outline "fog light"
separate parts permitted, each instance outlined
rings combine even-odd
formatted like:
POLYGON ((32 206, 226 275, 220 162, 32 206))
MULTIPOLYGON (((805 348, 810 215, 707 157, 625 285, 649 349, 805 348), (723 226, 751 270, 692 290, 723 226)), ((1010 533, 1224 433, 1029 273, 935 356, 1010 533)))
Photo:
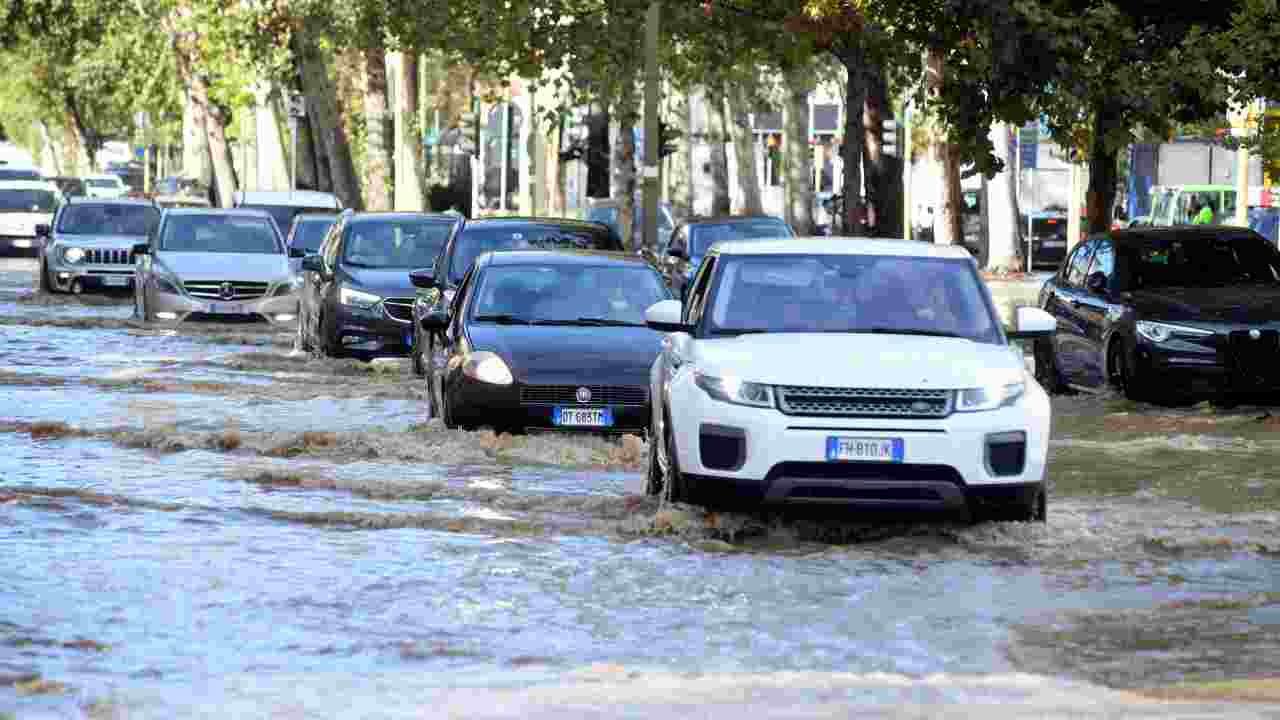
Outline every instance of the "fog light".
POLYGON ((296 316, 292 314, 276 314, 275 319, 279 322, 287 322, 296 319, 296 316))
POLYGON ((1021 431, 990 434, 986 436, 986 461, 988 472, 993 476, 1000 477, 1015 476, 1021 474, 1025 468, 1026 452, 1026 433, 1021 431))
POLYGON ((157 312, 156 314, 157 318, 164 320, 177 320, 177 314, 172 312, 157 312))
POLYGON ((59 280, 65 282, 69 280, 72 274, 64 272, 60 272, 57 276, 59 280))

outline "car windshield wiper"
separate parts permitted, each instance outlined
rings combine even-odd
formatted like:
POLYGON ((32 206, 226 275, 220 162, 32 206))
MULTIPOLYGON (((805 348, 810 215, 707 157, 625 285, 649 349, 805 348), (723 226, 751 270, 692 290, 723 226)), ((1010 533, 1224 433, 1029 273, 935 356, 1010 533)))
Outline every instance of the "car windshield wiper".
POLYGON ((377 266, 357 261, 351 260, 346 260, 345 264, 352 267, 365 268, 374 268, 379 266, 377 266))
POLYGON ((711 333, 715 335, 732 335, 769 333, 775 331, 769 328, 716 328, 711 333))
POLYGON ((532 324, 547 325, 563 325, 570 326, 574 325, 589 326, 623 326, 634 327, 643 326, 643 323, 594 317, 582 317, 575 319, 544 319, 534 320, 532 324))
POLYGON ((964 335, 947 331, 918 328, 904 328, 882 327, 875 327, 856 330, 853 332, 858 332, 878 334, 893 334, 923 336, 963 338, 968 337, 964 335))
POLYGON ((525 325, 532 324, 532 321, 526 318, 516 316, 508 314, 490 314, 486 315, 477 315, 473 320, 479 322, 491 322, 499 324, 516 325, 516 324, 525 325))

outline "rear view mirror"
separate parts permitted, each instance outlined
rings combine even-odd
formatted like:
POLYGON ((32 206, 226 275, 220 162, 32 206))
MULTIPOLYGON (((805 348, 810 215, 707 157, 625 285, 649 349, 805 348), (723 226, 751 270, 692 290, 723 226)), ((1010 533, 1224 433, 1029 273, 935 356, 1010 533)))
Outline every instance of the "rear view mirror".
POLYGON ((1010 339, 1020 340, 1027 339, 1045 338, 1050 336, 1057 330, 1057 320, 1051 315, 1040 308, 1030 307, 1020 307, 1016 309, 1015 328, 1013 332, 1009 334, 1010 339))
POLYGON ((1091 292, 1100 294, 1106 291, 1107 279, 1105 274, 1101 272, 1096 272, 1089 275, 1086 281, 1087 288, 1091 292))
POLYGON ((442 309, 433 308, 422 317, 420 323, 423 330, 432 331, 437 331, 442 330, 448 326, 449 319, 447 312, 442 309))
POLYGON ((150 255, 150 247, 148 242, 134 244, 131 251, 135 255, 150 255))
POLYGON ((675 300, 662 300, 650 306, 645 312, 646 325, 651 329, 663 332, 683 332, 688 331, 688 327, 680 321, 683 309, 681 301, 675 300))
POLYGON ((416 288, 425 289, 431 289, 437 287, 434 270, 433 269, 423 269, 415 270, 409 273, 410 281, 416 288))
POLYGON ((687 253, 682 248, 677 245, 672 245, 667 249, 667 254, 670 258, 677 259, 688 259, 687 253))
POLYGON ((302 258, 301 269, 308 272, 314 272, 323 274, 325 270, 323 261, 319 254, 310 254, 302 258))
POLYGON ((50 236, 51 230, 50 225, 41 223, 43 224, 37 224, 34 229, 37 237, 42 237, 46 238, 50 236))
POLYGON ((288 254, 291 259, 305 258, 307 254, 306 250, 304 248, 292 247, 289 250, 288 254))

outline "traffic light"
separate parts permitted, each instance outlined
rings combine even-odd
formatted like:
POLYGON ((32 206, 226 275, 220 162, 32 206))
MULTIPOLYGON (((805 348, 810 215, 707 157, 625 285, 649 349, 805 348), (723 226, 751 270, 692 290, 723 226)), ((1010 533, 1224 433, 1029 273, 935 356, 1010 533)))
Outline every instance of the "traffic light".
POLYGON ((895 119, 884 119, 882 122, 882 153, 886 155, 897 156, 901 153, 900 131, 899 126, 895 119))
POLYGON ((464 153, 478 156, 480 143, 480 129, 478 103, 473 101, 471 109, 460 116, 460 136, 458 150, 464 153))
POLYGON ((677 129, 669 127, 666 123, 660 120, 659 123, 659 155, 663 158, 675 153, 677 150, 675 143, 683 136, 683 132, 677 129))

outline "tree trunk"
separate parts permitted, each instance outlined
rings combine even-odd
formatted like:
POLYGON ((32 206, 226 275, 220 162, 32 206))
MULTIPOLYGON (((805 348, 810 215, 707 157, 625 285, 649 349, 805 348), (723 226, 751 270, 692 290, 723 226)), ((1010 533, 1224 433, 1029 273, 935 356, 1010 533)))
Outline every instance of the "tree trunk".
POLYGON ((1010 161, 1012 154, 1012 144, 1010 140, 1010 127, 1003 123, 997 123, 991 128, 990 135, 996 154, 1005 163, 1003 171, 987 182, 986 202, 988 247, 985 267, 994 271, 1019 271, 1023 266, 1018 239, 1020 222, 1012 190, 1015 173, 1014 166, 1010 161))
POLYGON ((364 186, 368 209, 378 211, 392 209, 389 174, 393 163, 389 141, 391 133, 387 102, 387 78, 385 60, 385 49, 379 37, 374 45, 364 52, 366 88, 364 98, 364 108, 366 119, 366 162, 364 186))
POLYGON ((90 172, 97 172, 98 168, 96 160, 98 151, 101 147, 102 142, 91 128, 87 127, 74 96, 67 94, 65 98, 66 109, 80 145, 84 152, 88 162, 90 172))
POLYGON ((728 126, 725 109, 726 105, 725 90, 719 82, 706 86, 706 95, 708 142, 710 143, 710 161, 713 184, 711 215, 715 216, 731 214, 732 202, 729 184, 728 159, 724 146, 728 138, 728 126))
MULTIPOLYGON (((942 170, 941 200, 935 227, 935 243, 949 245, 959 244, 963 238, 962 217, 962 201, 960 181, 960 160, 958 151, 944 135, 934 145, 935 156, 942 170)), ((945 51, 939 48, 931 48, 927 51, 926 64, 926 89, 930 98, 935 100, 940 96, 945 80, 945 51)))
POLYGON ((317 39, 304 26, 304 31, 296 37, 294 51, 301 78, 302 89, 306 99, 307 117, 318 145, 328 163, 329 174, 333 184, 333 191, 347 208, 363 209, 363 200, 349 145, 337 101, 337 90, 331 74, 331 64, 320 50, 317 39))
POLYGON ((868 66, 866 72, 866 95, 863 106, 864 142, 864 168, 867 196, 867 215, 870 234, 879 237, 901 237, 901 193, 900 188, 902 167, 900 156, 903 149, 898 147, 898 156, 888 155, 884 149, 884 121, 892 118, 887 81, 883 68, 878 66, 868 66))
MULTIPOLYGON (((183 135, 183 154, 182 175, 196 179, 203 187, 212 189, 213 185, 212 169, 208 159, 208 142, 205 127, 205 105, 194 100, 188 83, 184 112, 183 135)), ((186 84, 186 77, 182 79, 186 84)))
POLYGON ((814 231, 813 206, 814 202, 813 173, 813 154, 810 144, 809 101, 810 84, 805 77, 808 68, 802 66, 786 79, 789 89, 785 128, 786 219, 799 235, 812 235, 814 231))
POLYGON ((399 210, 420 211, 424 208, 422 174, 415 149, 418 125, 419 87, 419 66, 417 50, 413 48, 406 48, 400 54, 400 70, 396 78, 397 85, 396 102, 397 125, 394 156, 395 208, 399 210))
POLYGON ((1094 110, 1086 207, 1088 222, 1088 233, 1106 232, 1110 227, 1112 211, 1115 199, 1118 176, 1118 151, 1108 143, 1107 136, 1121 126, 1122 119, 1120 114, 1111 104, 1099 103, 1094 110))
MULTIPOLYGON (((226 120, 218 108, 210 104, 206 106, 205 127, 219 205, 224 208, 232 206, 233 194, 237 188, 237 182, 231 150, 226 138, 226 120)), ((207 97, 207 88, 202 77, 197 75, 193 82, 193 93, 199 96, 203 94, 207 97)), ((281 227, 282 232, 288 230, 281 227)))
POLYGON ((841 220, 841 232, 847 235, 864 236, 868 234, 863 196, 862 156, 864 143, 859 140, 864 137, 863 112, 867 91, 863 50, 856 46, 843 49, 837 56, 844 66, 846 71, 845 116, 842 145, 844 214, 841 220))
POLYGON ((620 202, 619 227, 623 243, 630 249, 636 249, 632 230, 636 216, 636 179, 634 126, 638 117, 633 82, 627 82, 623 95, 615 108, 618 119, 618 141, 615 146, 615 155, 613 164, 615 196, 620 202))
POLYGON ((754 136, 749 119, 750 106, 745 88, 739 83, 730 83, 727 87, 727 94, 731 133, 736 162, 737 180, 742 200, 740 211, 745 214, 763 214, 760 182, 756 164, 754 136))

